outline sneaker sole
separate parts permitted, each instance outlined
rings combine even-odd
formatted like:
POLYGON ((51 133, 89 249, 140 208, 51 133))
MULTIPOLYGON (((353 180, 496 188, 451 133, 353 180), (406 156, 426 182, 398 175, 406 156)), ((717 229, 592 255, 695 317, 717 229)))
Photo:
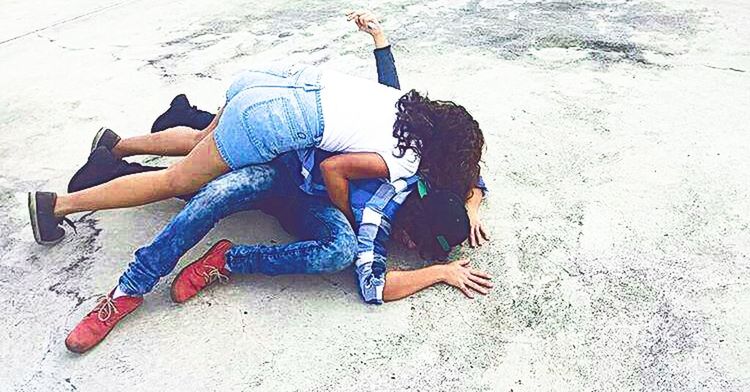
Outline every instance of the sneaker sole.
POLYGON ((219 246, 226 243, 233 244, 228 240, 221 240, 215 244, 199 258, 189 264, 182 269, 175 278, 170 286, 170 296, 173 302, 178 303, 184 303, 193 298, 198 295, 197 294, 183 301, 177 301, 175 297, 175 284, 187 270, 189 266, 202 260, 215 250, 219 246))
POLYGON ((96 347, 102 342, 106 339, 106 338, 115 328, 118 325, 128 316, 137 310, 140 306, 140 305, 123 316, 101 339, 92 346, 84 350, 79 350, 75 349, 68 345, 67 338, 65 344, 66 348, 71 352, 78 354, 83 354, 91 350, 96 347))
POLYGON ((54 245, 60 242, 64 237, 64 235, 59 238, 59 239, 51 241, 46 241, 42 240, 37 218, 37 213, 36 192, 28 192, 28 205, 30 216, 30 220, 34 237, 36 242, 41 245, 54 245))
POLYGON ((99 142, 103 136, 107 128, 101 127, 95 136, 92 143, 91 150, 92 152, 96 149, 99 142))

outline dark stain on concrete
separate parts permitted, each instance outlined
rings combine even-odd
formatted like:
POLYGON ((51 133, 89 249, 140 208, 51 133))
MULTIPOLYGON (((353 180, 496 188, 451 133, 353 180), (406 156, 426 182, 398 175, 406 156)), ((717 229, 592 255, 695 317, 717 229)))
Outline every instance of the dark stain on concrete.
POLYGON ((640 43, 633 37, 637 34, 652 34, 664 37, 672 35, 691 36, 697 33, 701 15, 699 11, 676 11, 656 3, 640 2, 629 2, 614 4, 598 2, 540 2, 513 4, 474 1, 459 10, 447 10, 439 12, 437 17, 425 18, 393 31, 394 41, 405 42, 427 40, 436 41, 435 46, 468 48, 475 51, 490 52, 504 59, 516 59, 529 54, 531 50, 549 48, 572 49, 588 52, 587 59, 605 65, 623 62, 637 63, 648 66, 659 66, 645 59, 644 53, 650 52, 665 56, 677 55, 680 49, 666 46, 651 46, 640 43), (451 25, 450 33, 435 34, 435 26, 451 25))

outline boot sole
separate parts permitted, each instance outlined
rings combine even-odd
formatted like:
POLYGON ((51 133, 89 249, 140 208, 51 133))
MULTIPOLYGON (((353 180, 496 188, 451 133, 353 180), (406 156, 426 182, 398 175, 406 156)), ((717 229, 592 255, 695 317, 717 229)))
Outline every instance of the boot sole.
POLYGON ((115 328, 121 322, 128 316, 137 310, 140 306, 140 305, 134 309, 121 318, 100 340, 90 347, 83 350, 79 350, 72 347, 68 345, 67 338, 65 344, 66 348, 70 351, 77 354, 83 354, 91 350, 97 346, 106 339, 106 338, 115 328))
POLYGON ((99 142, 103 136, 106 131, 106 127, 101 127, 95 136, 92 142, 91 151, 93 152, 97 147, 99 142))
POLYGON ((37 213, 36 192, 28 192, 28 205, 30 216, 30 220, 34 237, 36 242, 41 245, 46 245, 50 246, 59 243, 64 237, 64 235, 59 238, 59 239, 51 241, 46 241, 42 240, 37 218, 37 213))
POLYGON ((182 269, 175 278, 170 286, 170 296, 173 302, 178 303, 184 303, 193 298, 198 295, 197 294, 183 301, 177 301, 175 294, 175 284, 187 270, 189 266, 204 259, 206 257, 211 253, 219 246, 225 243, 231 243, 231 241, 225 240, 221 240, 215 244, 199 258, 182 269))

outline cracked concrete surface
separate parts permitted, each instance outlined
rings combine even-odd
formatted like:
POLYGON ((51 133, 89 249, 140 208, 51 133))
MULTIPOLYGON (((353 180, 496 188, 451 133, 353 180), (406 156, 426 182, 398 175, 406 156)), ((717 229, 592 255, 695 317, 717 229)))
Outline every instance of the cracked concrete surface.
MULTIPOLYGON (((147 242, 182 205, 173 200, 139 208, 73 216, 80 229, 54 248, 34 245, 25 208, 25 192, 36 189, 62 190, 85 157, 93 133, 104 124, 125 135, 143 134, 173 96, 183 91, 202 108, 218 107, 232 74, 255 61, 281 59, 319 63, 375 78, 369 40, 341 18, 342 9, 360 6, 340 1, 207 2, 191 1, 8 1, 0 3, 0 229, 0 300, 6 306, 0 324, 0 391, 176 390, 291 390, 694 391, 750 391, 750 259, 750 113, 749 4, 741 1, 527 1, 491 0, 422 2, 406 0, 371 3, 385 18, 404 85, 465 104, 479 120, 488 141, 483 172, 492 191, 482 211, 494 239, 488 247, 462 252, 496 277, 494 293, 470 302, 450 287, 437 287, 400 302, 374 307, 360 304, 351 270, 329 276, 243 277, 180 307, 170 303, 165 282, 97 348, 85 356, 69 354, 62 343, 68 331, 113 285, 137 247, 147 242)), ((195 258, 219 238, 256 242, 289 241, 275 221, 259 213, 241 213, 226 220, 180 263, 195 258)), ((422 265, 412 255, 396 248, 390 264, 403 269, 422 265)))

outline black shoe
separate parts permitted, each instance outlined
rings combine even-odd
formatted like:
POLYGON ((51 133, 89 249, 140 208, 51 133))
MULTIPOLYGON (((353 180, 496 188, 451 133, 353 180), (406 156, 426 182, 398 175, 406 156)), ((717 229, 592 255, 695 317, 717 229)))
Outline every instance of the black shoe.
POLYGON ((64 220, 75 229, 75 227, 71 221, 65 218, 59 218, 54 216, 54 208, 57 197, 55 193, 45 192, 30 192, 28 195, 28 204, 32 229, 36 243, 43 245, 54 245, 61 241, 65 234, 65 230, 61 226, 64 220))
POLYGON ((92 151, 88 158, 87 162, 76 172, 69 182, 68 189, 69 193, 75 192, 96 186, 107 182, 113 179, 127 175, 137 173, 165 169, 161 167, 144 166, 137 163, 130 163, 122 159, 117 158, 105 147, 101 146, 92 151))
POLYGON ((93 151, 99 147, 104 147, 111 151, 115 146, 121 139, 116 133, 109 129, 101 127, 95 136, 92 143, 91 151, 93 151))
POLYGON ((170 108, 156 119, 152 126, 151 133, 159 132, 177 126, 187 126, 191 128, 201 130, 206 128, 214 118, 214 114, 199 109, 195 106, 191 106, 185 94, 181 94, 174 97, 170 104, 170 108))

